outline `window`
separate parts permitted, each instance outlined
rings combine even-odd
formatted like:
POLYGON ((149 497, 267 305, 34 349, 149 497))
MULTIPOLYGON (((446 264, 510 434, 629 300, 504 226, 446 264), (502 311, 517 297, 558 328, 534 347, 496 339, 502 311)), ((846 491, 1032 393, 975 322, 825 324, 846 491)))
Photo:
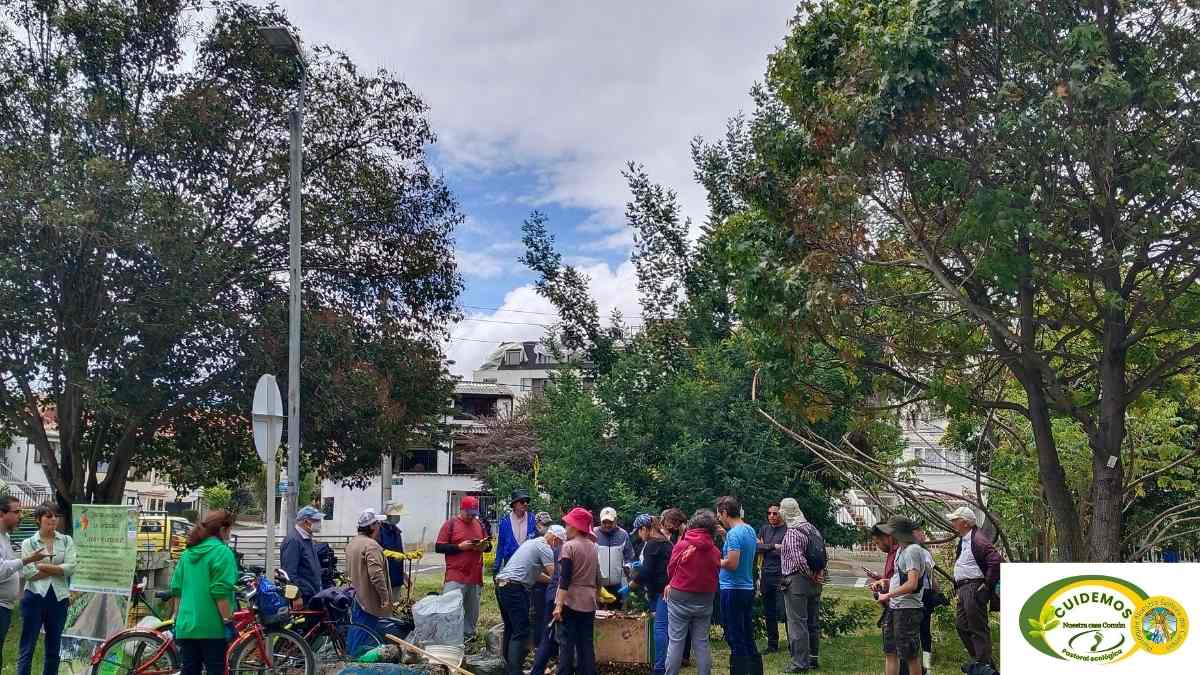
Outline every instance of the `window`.
POLYGON ((544 394, 547 381, 547 378, 536 378, 531 380, 531 393, 535 396, 540 396, 544 394))
POLYGON ((473 475, 477 472, 474 467, 470 465, 460 461, 458 453, 451 453, 452 470, 452 474, 457 475, 473 475))
POLYGON ((498 383, 498 382, 497 378, 484 378, 482 383, 489 384, 494 384, 498 383))
POLYGON ((161 533, 163 529, 163 525, 161 521, 143 520, 140 525, 140 532, 145 533, 161 533))
POLYGON ((333 520, 334 516, 335 497, 324 497, 322 504, 322 510, 324 514, 324 520, 333 520))
POLYGON ((508 349, 505 354, 505 365, 512 366, 517 366, 521 365, 523 358, 523 350, 519 349, 508 349))
POLYGON ((396 471, 408 473, 437 473, 437 451, 433 449, 417 449, 403 455, 397 455, 393 461, 393 465, 396 471))

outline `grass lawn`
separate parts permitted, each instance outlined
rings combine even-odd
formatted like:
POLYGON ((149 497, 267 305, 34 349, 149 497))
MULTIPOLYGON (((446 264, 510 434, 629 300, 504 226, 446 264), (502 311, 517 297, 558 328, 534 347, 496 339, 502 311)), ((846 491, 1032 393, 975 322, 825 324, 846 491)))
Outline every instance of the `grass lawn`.
MULTIPOLYGON (((876 674, 884 672, 881 637, 872 617, 869 624, 853 635, 822 640, 820 660, 822 673, 855 674, 876 674)), ((953 628, 953 613, 934 617, 934 673, 959 673, 961 664, 967 661, 967 655, 953 628)), ((501 621, 491 580, 487 578, 482 596, 480 616, 481 634, 489 627, 501 621)), ((711 633, 711 643, 714 663, 713 674, 728 673, 728 649, 719 626, 714 626, 711 633)), ((871 603, 869 592, 865 589, 827 588, 823 597, 840 599, 839 609, 854 601, 871 603)), ((440 589, 440 573, 424 573, 418 580, 414 589, 414 598, 423 597, 426 593, 440 589)), ((766 656, 764 660, 764 673, 781 673, 790 663, 785 652, 766 656)), ((993 638, 998 657, 999 631, 997 623, 993 621, 993 638)), ((683 669, 682 673, 696 673, 694 668, 683 669)), ((765 646, 764 641, 759 642, 760 649, 765 646)))
MULTIPOLYGON (((16 672, 17 661, 19 652, 19 643, 21 631, 21 623, 19 609, 13 609, 11 626, 3 644, 3 660, 0 666, 0 673, 6 675, 16 672)), ((33 672, 38 673, 42 672, 43 643, 40 637, 35 650, 33 665, 33 672)))

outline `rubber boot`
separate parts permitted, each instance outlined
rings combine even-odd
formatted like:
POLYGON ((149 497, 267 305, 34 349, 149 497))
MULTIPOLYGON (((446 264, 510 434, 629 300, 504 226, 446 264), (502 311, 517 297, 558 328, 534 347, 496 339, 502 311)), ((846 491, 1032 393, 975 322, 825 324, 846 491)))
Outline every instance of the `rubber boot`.
POLYGON ((923 672, 927 674, 932 670, 932 652, 922 652, 922 658, 923 672))
POLYGON ((747 675, 763 675, 763 658, 761 654, 756 654, 748 658, 748 668, 747 675))

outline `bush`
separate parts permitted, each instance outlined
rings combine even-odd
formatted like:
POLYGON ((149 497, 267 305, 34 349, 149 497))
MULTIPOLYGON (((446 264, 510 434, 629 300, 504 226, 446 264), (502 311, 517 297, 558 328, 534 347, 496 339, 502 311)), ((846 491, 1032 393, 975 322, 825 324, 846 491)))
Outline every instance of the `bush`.
POLYGON ((198 522, 199 518, 199 514, 197 510, 193 509, 186 509, 180 512, 180 516, 185 519, 194 524, 198 522))

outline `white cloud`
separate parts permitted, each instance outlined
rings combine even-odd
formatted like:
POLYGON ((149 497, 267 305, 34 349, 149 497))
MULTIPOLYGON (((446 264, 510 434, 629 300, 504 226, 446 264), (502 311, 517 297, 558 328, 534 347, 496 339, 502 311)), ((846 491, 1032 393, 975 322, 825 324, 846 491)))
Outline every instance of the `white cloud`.
POLYGON ((619 212, 628 196, 620 171, 628 160, 644 163, 653 179, 677 188, 687 214, 699 223, 704 217, 703 189, 693 182, 688 142, 696 134, 719 137, 730 114, 749 107, 748 88, 765 73, 766 56, 787 32, 795 7, 793 0, 765 0, 736 4, 723 0, 663 0, 639 3, 414 1, 360 0, 349 12, 346 4, 310 0, 285 4, 308 42, 328 42, 348 51, 365 70, 381 65, 402 78, 428 102, 442 154, 464 171, 501 171, 523 166, 540 176, 528 193, 511 198, 619 212))
MULTIPOLYGON (((500 343, 508 341, 539 340, 545 335, 546 328, 534 324, 551 325, 556 322, 554 307, 537 293, 531 284, 514 289, 507 293, 497 312, 470 313, 467 320, 457 325, 452 331, 452 338, 446 347, 447 355, 456 362, 451 368, 452 372, 469 379, 472 373, 500 343)), ((626 262, 614 269, 604 263, 583 266, 579 269, 589 276, 591 296, 596 299, 602 319, 607 320, 614 308, 619 308, 625 316, 628 324, 637 322, 628 318, 638 316, 641 311, 636 299, 636 273, 632 263, 626 262)))
POLYGON ((499 277, 505 274, 511 266, 508 260, 486 253, 463 251, 459 250, 455 253, 459 272, 464 276, 469 278, 488 279, 499 277))

